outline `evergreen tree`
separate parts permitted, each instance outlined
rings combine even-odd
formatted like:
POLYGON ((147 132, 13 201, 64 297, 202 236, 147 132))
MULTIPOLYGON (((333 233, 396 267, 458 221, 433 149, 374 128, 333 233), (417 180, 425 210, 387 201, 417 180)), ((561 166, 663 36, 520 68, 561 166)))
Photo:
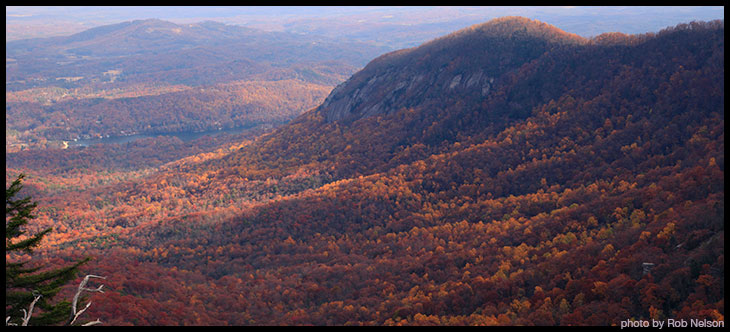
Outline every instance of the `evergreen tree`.
POLYGON ((20 228, 34 218, 33 211, 38 204, 31 201, 31 196, 17 200, 16 196, 22 188, 21 182, 25 175, 21 173, 6 191, 6 317, 10 317, 10 323, 15 323, 19 325, 24 315, 23 310, 28 310, 29 306, 37 296, 41 296, 35 306, 37 314, 30 319, 29 325, 52 325, 68 321, 71 314, 71 302, 65 301, 53 304, 49 301, 60 291, 61 287, 69 282, 76 276, 79 266, 87 262, 89 257, 67 267, 52 269, 48 269, 43 266, 27 267, 29 261, 16 261, 8 260, 8 254, 14 252, 32 253, 33 248, 38 246, 45 235, 52 231, 51 227, 31 236, 21 237, 26 233, 20 228))

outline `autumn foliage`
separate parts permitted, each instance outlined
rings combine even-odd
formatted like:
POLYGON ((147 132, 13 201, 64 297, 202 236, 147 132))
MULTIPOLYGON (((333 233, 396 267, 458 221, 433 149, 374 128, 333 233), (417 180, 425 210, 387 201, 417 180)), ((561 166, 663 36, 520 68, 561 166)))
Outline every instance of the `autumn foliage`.
MULTIPOLYGON (((553 29, 540 30, 518 19, 500 25, 527 24, 523 38, 563 38, 570 43, 535 43, 526 60, 497 77, 494 90, 486 97, 447 95, 349 123, 327 122, 318 110, 310 111, 275 131, 242 143, 227 142, 218 149, 159 165, 146 174, 72 191, 51 192, 39 198, 39 225, 56 224, 44 252, 50 260, 89 254, 100 256, 85 268, 105 277, 106 296, 97 296, 88 314, 115 325, 615 325, 626 319, 724 319, 724 25, 722 21, 688 24, 641 36, 607 35, 580 42, 553 29)), ((477 47, 464 42, 489 25, 437 40, 459 47, 477 47)), ((465 59, 455 56, 450 70, 459 70, 465 59)), ((426 67, 434 64, 414 55, 426 67)))

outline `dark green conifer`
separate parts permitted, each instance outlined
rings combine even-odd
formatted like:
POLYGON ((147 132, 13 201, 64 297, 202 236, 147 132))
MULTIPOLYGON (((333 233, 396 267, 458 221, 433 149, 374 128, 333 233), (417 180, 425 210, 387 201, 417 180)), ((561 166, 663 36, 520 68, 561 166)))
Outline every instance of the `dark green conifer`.
POLYGON ((24 315, 23 310, 28 310, 30 305, 39 294, 41 297, 36 304, 31 318, 28 325, 53 325, 68 321, 71 311, 71 304, 67 300, 54 304, 50 301, 60 290, 62 286, 66 284, 76 276, 79 266, 87 262, 89 258, 84 259, 67 267, 50 269, 42 265, 32 264, 28 261, 18 261, 8 258, 8 254, 14 252, 32 253, 33 248, 37 247, 45 235, 52 231, 51 227, 31 236, 23 237, 25 231, 21 228, 34 218, 33 211, 38 204, 31 201, 31 196, 17 200, 16 196, 22 188, 22 180, 25 174, 20 174, 6 191, 6 317, 10 317, 9 323, 20 325, 24 315), (32 267, 28 265, 37 265, 32 267))

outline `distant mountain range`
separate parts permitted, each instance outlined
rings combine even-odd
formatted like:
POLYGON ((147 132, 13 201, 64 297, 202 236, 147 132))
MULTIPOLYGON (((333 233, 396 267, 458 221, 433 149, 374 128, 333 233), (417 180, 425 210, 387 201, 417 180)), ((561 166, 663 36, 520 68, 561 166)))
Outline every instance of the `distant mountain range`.
POLYGON ((49 236, 54 251, 102 257, 86 268, 105 277, 110 291, 96 298, 88 313, 110 324, 168 325, 617 325, 625 319, 674 319, 724 321, 724 21, 693 22, 642 35, 611 33, 586 39, 529 18, 505 17, 467 28, 417 47, 381 55, 332 91, 322 104, 258 139, 166 164, 148 176, 77 192, 61 192, 42 198, 43 214, 38 221, 66 230, 49 236))
POLYGON ((343 81, 372 58, 385 52, 386 48, 360 42, 352 42, 331 38, 280 32, 269 32, 208 21, 200 23, 180 25, 155 19, 126 22, 93 28, 70 36, 12 41, 6 43, 6 112, 10 118, 6 127, 11 133, 6 140, 6 150, 46 147, 41 141, 52 140, 51 146, 60 146, 60 141, 86 137, 117 136, 132 133, 151 133, 241 127, 264 123, 277 125, 318 104, 331 87, 343 81), (220 105, 220 100, 228 100, 225 106, 220 105))
POLYGON ((176 6, 81 7, 53 6, 16 7, 8 6, 6 12, 6 40, 17 40, 37 36, 66 35, 96 26, 137 19, 141 17, 158 18, 178 23, 192 23, 206 19, 270 31, 282 31, 317 35, 389 46, 392 50, 416 46, 426 41, 466 27, 500 17, 515 15, 525 16, 548 22, 565 31, 589 37, 612 31, 634 34, 655 31, 680 22, 705 21, 724 18, 722 6, 535 6, 289 6, 198 6, 194 7, 176 6))
POLYGON ((225 82, 234 79, 224 75, 229 71, 235 71, 237 80, 276 77, 276 70, 289 70, 286 78, 300 78, 321 83, 337 82, 340 77, 324 74, 308 75, 302 66, 320 63, 331 64, 336 68, 336 75, 345 75, 387 49, 363 43, 278 32, 269 32, 212 22, 180 25, 156 19, 148 19, 121 23, 94 28, 70 36, 12 41, 6 43, 6 89, 16 90, 33 86, 52 85, 62 77, 78 77, 74 84, 108 81, 109 71, 115 71, 117 82, 154 81, 158 83, 185 84, 208 84, 225 82), (218 67, 225 67, 237 64, 221 73, 215 73, 218 67), (195 70, 204 68, 206 75, 195 70))

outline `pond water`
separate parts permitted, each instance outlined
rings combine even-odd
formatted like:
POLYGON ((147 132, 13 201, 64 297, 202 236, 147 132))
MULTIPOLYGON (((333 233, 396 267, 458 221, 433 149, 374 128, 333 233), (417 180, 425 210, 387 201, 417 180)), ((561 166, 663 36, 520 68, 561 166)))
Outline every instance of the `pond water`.
POLYGON ((87 147, 96 144, 118 144, 130 142, 140 139, 152 137, 165 136, 174 136, 179 138, 183 141, 191 141, 206 136, 214 136, 222 134, 240 134, 253 128, 256 126, 250 126, 246 127, 243 127, 227 129, 206 131, 202 132, 192 132, 192 131, 168 133, 148 134, 138 134, 126 136, 113 136, 100 138, 82 139, 68 141, 68 147, 82 146, 87 147))

